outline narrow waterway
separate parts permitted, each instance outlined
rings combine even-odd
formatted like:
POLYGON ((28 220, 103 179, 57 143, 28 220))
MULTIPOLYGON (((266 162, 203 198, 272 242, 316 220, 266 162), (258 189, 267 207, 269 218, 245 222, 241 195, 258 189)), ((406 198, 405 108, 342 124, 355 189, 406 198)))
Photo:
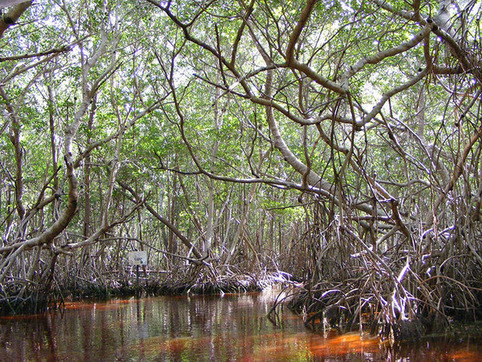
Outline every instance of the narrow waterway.
POLYGON ((357 334, 323 336, 311 333, 305 329, 301 320, 286 310, 282 316, 282 324, 279 328, 271 324, 266 316, 275 295, 269 291, 261 293, 217 296, 186 296, 120 300, 98 303, 79 302, 66 304, 66 310, 31 316, 19 316, 0 319, 0 361, 218 361, 375 361, 475 361, 482 360, 481 338, 462 338, 448 341, 443 339, 428 339, 417 344, 403 347, 391 348, 368 336, 361 337, 357 334))

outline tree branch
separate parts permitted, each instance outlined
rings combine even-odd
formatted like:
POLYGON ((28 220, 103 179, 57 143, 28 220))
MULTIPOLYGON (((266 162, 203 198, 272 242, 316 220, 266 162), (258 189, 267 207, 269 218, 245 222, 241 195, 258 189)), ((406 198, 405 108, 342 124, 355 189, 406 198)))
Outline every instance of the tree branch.
POLYGON ((27 1, 19 3, 20 1, 11 0, 6 2, 8 4, 2 4, 8 6, 17 3, 17 5, 15 5, 6 13, 0 18, 0 39, 6 30, 10 27, 15 24, 22 14, 32 5, 33 1, 27 1))

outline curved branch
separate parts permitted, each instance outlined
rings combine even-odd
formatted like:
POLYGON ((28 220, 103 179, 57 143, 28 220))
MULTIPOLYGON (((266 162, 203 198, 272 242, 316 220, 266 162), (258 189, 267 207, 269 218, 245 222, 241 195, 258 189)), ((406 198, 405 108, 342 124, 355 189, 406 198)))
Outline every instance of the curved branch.
POLYGON ((345 75, 345 79, 347 80, 359 71, 367 64, 376 64, 387 58, 400 54, 414 47, 423 41, 426 35, 430 33, 431 27, 428 25, 423 28, 423 30, 416 35, 410 40, 395 47, 381 51, 375 54, 361 59, 354 65, 349 67, 345 75))
POLYGON ((60 217, 50 227, 37 237, 28 240, 22 241, 0 248, 0 254, 5 254, 10 252, 19 248, 29 248, 46 244, 50 242, 64 230, 69 224, 75 214, 77 206, 78 192, 77 187, 78 183, 74 174, 74 170, 72 162, 72 156, 68 154, 65 158, 67 171, 67 177, 69 184, 69 190, 67 204, 60 217))
POLYGON ((316 0, 308 0, 300 16, 300 18, 293 31, 290 37, 286 53, 286 58, 289 65, 294 59, 294 49, 296 44, 303 29, 307 22, 315 4, 316 4, 316 0))
MULTIPOLYGON (((155 217, 170 229, 182 242, 190 251, 191 249, 193 253, 198 259, 202 259, 202 256, 189 239, 188 239, 182 234, 180 230, 176 228, 173 224, 163 217, 146 202, 142 201, 148 211, 155 217)), ((135 190, 130 187, 126 184, 120 181, 116 181, 121 187, 129 192, 135 200, 130 200, 137 203, 139 202, 139 195, 135 191, 135 190)))
POLYGON ((13 6, 9 11, 0 18, 0 39, 6 30, 10 27, 15 24, 22 14, 32 5, 33 1, 27 1, 23 2, 19 1, 8 1, 7 4, 2 4, 8 6, 16 3, 18 5, 13 6))
POLYGON ((71 50, 71 46, 70 45, 66 45, 58 48, 53 48, 49 50, 44 51, 35 53, 25 54, 14 56, 0 57, 0 63, 6 61, 19 60, 33 58, 47 55, 65 52, 71 50))
POLYGON ((433 212, 428 216, 427 222, 429 225, 433 223, 433 217, 440 205, 447 196, 450 191, 452 191, 458 179, 462 174, 464 169, 464 165, 468 155, 470 151, 479 138, 482 138, 482 125, 472 136, 468 142, 465 146, 463 152, 459 157, 456 163, 454 168, 454 172, 449 182, 446 186, 444 190, 436 201, 433 208, 433 212))
MULTIPOLYGON (((265 106, 266 111, 267 121, 274 140, 274 145, 280 152, 284 158, 293 168, 296 171, 305 177, 308 184, 322 189, 330 193, 333 187, 332 184, 324 180, 317 174, 309 168, 295 156, 286 144, 279 131, 273 112, 273 108, 270 104, 265 106)), ((265 89, 265 96, 268 101, 271 96, 273 76, 272 70, 268 70, 267 73, 265 89)))
POLYGON ((356 123, 357 127, 361 127, 365 125, 375 117, 379 113, 386 102, 393 96, 411 87, 417 83, 421 80, 428 74, 428 70, 426 69, 418 73, 415 77, 414 77, 405 83, 399 86, 394 88, 388 92, 384 93, 380 100, 364 118, 363 120, 356 123))

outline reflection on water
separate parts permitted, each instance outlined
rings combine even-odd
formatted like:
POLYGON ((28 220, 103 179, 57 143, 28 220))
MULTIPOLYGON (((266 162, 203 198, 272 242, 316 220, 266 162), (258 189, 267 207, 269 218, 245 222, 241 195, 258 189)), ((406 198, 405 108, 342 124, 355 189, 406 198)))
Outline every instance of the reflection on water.
POLYGON ((201 360, 224 361, 302 361, 309 360, 378 361, 383 360, 432 361, 471 361, 482 360, 481 340, 476 341, 445 344, 431 340, 413 346, 395 350, 385 346, 377 339, 355 334, 335 335, 327 338, 306 331, 301 320, 285 311, 282 327, 274 327, 266 317, 274 296, 270 291, 243 295, 162 297, 156 298, 119 300, 102 303, 68 303, 64 311, 39 315, 0 319, 0 361, 44 360, 53 361, 139 361, 196 361, 201 360))

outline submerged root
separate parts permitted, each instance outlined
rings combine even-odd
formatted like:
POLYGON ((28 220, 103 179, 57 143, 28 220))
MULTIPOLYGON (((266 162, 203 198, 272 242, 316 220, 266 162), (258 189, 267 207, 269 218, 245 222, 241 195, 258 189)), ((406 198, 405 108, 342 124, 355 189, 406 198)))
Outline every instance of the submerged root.
POLYGON ((293 241, 291 249, 286 251, 286 258, 280 261, 281 266, 294 265, 297 270, 292 272, 300 282, 293 285, 286 302, 289 308, 303 317, 306 327, 314 331, 338 330, 344 332, 356 330, 368 332, 394 342, 417 339, 426 334, 444 332, 457 321, 470 322, 482 319, 482 263, 479 255, 482 248, 482 231, 473 232, 472 236, 465 236, 456 227, 445 229, 444 233, 412 235, 408 229, 403 234, 396 226, 384 236, 383 231, 367 229, 365 234, 344 220, 331 218, 321 203, 320 208, 311 229, 306 232, 303 239, 293 241))
POLYGON ((414 315, 409 319, 393 314, 391 308, 385 308, 380 305, 375 298, 361 298, 354 290, 346 291, 340 288, 327 290, 321 289, 322 285, 317 285, 317 288, 309 290, 302 288, 293 293, 287 305, 290 309, 303 317, 304 323, 307 328, 316 332, 324 332, 335 330, 343 333, 356 330, 369 332, 391 341, 415 340, 427 333, 429 326, 425 317, 414 315))
POLYGON ((81 273, 70 273, 61 278, 53 278, 54 282, 48 285, 36 284, 34 290, 27 289, 23 284, 13 284, 8 290, 0 284, 0 315, 26 314, 43 312, 49 309, 61 309, 65 300, 73 300, 90 299, 103 300, 116 297, 138 296, 138 297, 164 295, 197 294, 208 294, 241 293, 259 291, 270 285, 277 283, 279 279, 278 275, 265 272, 249 273, 227 269, 222 274, 211 265, 205 264, 183 265, 169 272, 155 273, 147 273, 141 270, 139 277, 131 272, 113 272, 102 274, 86 270, 81 273), (24 291, 16 290, 24 287, 24 291))
POLYGON ((266 287, 276 282, 275 276, 265 273, 250 273, 234 272, 227 270, 222 274, 217 273, 211 267, 196 265, 190 268, 183 273, 177 273, 177 277, 170 276, 160 283, 160 287, 159 294, 181 294, 185 293, 192 294, 212 294, 235 293, 240 293, 256 291, 260 291, 266 287))
POLYGON ((302 316, 306 327, 311 330, 318 332, 325 332, 329 330, 335 330, 346 332, 355 330, 366 331, 392 342, 409 341, 414 341, 429 333, 445 331, 453 320, 474 320, 481 311, 481 300, 465 286, 454 288, 443 287, 444 283, 440 283, 433 288, 429 288, 427 282, 417 277, 407 277, 403 284, 399 279, 377 277, 377 273, 361 273, 356 277, 342 281, 324 281, 311 285, 309 283, 292 288, 290 296, 286 301, 289 308, 296 313, 302 316), (444 300, 449 294, 450 298, 444 300))
POLYGON ((50 304, 48 296, 43 295, 41 296, 30 296, 26 298, 13 297, 11 298, 3 298, 0 302, 0 315, 30 314, 34 314, 45 311, 50 304))

